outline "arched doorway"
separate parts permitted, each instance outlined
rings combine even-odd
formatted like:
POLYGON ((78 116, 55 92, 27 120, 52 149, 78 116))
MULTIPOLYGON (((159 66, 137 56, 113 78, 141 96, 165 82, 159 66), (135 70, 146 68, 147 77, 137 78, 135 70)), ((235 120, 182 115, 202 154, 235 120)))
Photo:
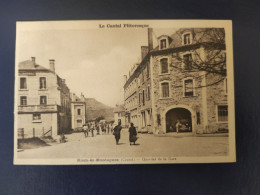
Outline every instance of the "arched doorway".
POLYGON ((182 108, 173 108, 166 113, 166 133, 173 132, 192 132, 192 117, 191 113, 188 109, 182 108))

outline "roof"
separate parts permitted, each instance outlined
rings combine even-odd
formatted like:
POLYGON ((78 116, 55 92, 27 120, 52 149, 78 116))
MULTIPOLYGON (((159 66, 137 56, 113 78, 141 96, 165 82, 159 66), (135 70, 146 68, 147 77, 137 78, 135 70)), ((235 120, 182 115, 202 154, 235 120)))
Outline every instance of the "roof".
MULTIPOLYGON (((159 49, 159 45, 158 45, 154 48, 148 52, 148 53, 145 57, 141 62, 139 66, 135 69, 124 85, 124 88, 126 88, 132 81, 135 77, 136 75, 143 66, 145 66, 145 61, 149 60, 151 54, 152 55, 162 55, 167 53, 184 51, 186 50, 197 49, 202 44, 208 41, 206 36, 199 42, 194 41, 192 44, 187 45, 183 45, 182 42, 182 37, 181 35, 185 32, 194 32, 194 34, 193 36, 200 33, 205 31, 206 28, 180 28, 171 35, 162 35, 157 38, 158 39, 162 38, 163 37, 168 37, 171 41, 169 44, 168 48, 161 50, 159 49)), ((224 28, 213 28, 216 29, 221 30, 224 28)))
POLYGON ((27 61, 20 62, 19 65, 19 70, 41 70, 53 72, 51 70, 44 67, 38 64, 34 64, 34 62, 30 60, 25 60, 27 61))
POLYGON ((114 113, 125 112, 125 109, 123 105, 117 105, 114 109, 113 113, 114 111, 114 113))
POLYGON ((162 35, 157 38, 158 40, 164 37, 171 39, 172 39, 171 36, 167 35, 162 35))

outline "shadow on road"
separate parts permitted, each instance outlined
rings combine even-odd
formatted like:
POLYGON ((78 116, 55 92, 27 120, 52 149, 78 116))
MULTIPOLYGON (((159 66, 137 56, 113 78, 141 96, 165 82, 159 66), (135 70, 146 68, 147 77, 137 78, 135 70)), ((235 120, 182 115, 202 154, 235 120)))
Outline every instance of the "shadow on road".
POLYGON ((141 144, 136 143, 138 144, 131 144, 131 146, 139 146, 141 144))

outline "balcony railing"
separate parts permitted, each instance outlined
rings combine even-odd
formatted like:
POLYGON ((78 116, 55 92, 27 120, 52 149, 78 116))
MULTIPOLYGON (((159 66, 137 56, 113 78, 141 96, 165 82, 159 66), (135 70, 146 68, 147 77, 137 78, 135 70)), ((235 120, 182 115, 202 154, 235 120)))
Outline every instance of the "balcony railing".
POLYGON ((61 106, 55 105, 24 105, 22 106, 18 106, 18 112, 56 112, 60 110, 59 106, 60 107, 61 106))

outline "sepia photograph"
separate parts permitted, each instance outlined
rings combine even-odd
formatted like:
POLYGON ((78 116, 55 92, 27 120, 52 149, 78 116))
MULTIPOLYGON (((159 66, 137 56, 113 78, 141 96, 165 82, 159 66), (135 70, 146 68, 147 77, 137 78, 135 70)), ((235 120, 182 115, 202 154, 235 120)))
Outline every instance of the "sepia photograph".
POLYGON ((72 21, 21 21, 16 23, 15 85, 14 110, 14 164, 55 165, 129 164, 213 163, 236 162, 235 133, 235 125, 232 21, 227 20, 76 20, 72 21))

